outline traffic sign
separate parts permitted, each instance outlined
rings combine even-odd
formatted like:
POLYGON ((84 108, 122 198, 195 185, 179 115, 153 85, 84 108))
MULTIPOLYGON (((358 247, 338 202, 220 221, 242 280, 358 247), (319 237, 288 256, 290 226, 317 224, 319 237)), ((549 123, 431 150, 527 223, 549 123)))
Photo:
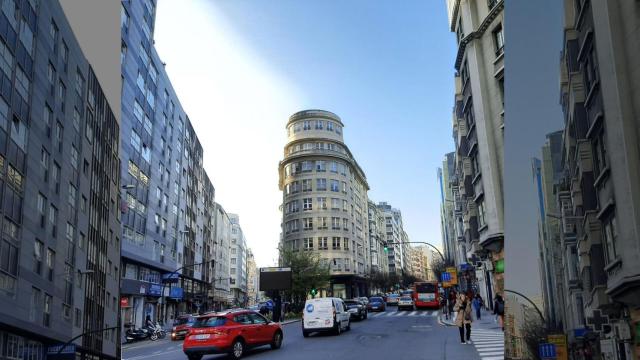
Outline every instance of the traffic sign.
POLYGON ((555 344, 547 343, 542 343, 540 344, 539 345, 539 357, 542 359, 546 359, 550 360, 552 359, 556 359, 556 348, 555 344))
POLYGON ((556 360, 567 360, 568 358, 567 342, 566 335, 562 334, 552 334, 548 336, 548 342, 555 345, 556 355, 556 360))

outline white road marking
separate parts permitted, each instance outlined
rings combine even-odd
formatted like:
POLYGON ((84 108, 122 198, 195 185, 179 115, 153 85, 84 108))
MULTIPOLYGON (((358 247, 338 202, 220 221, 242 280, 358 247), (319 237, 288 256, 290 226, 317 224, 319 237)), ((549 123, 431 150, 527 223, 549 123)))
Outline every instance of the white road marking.
POLYGON ((413 311, 408 315, 413 316, 417 315, 417 311, 413 311))

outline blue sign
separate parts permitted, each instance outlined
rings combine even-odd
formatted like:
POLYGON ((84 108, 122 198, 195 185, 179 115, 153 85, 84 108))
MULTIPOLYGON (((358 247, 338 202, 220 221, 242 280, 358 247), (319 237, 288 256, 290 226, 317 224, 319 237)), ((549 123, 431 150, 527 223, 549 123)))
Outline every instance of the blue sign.
POLYGON ((180 275, 181 274, 173 272, 175 273, 171 273, 163 274, 162 276, 162 280, 165 282, 177 282, 179 279, 180 275))
POLYGON ((306 307, 306 311, 309 313, 312 313, 314 309, 314 306, 312 304, 308 304, 306 307))
POLYGON ((473 266, 467 263, 463 263, 459 265, 461 271, 465 271, 473 268, 473 266))
POLYGON ((584 328, 577 328, 579 329, 574 329, 574 337, 579 338, 584 337, 588 331, 588 329, 584 328))
POLYGON ((69 344, 65 346, 64 347, 64 343, 59 345, 49 346, 47 349, 47 354, 58 354, 59 351, 60 353, 61 354, 75 354, 76 350, 76 345, 74 344, 69 344))
POLYGON ((173 287, 170 289, 170 293, 169 297, 171 298, 178 299, 182 299, 183 297, 183 289, 179 287, 173 287))
POLYGON ((442 282, 447 282, 451 281, 451 274, 449 272, 445 272, 441 274, 442 280, 442 282))
POLYGON ((162 285, 156 284, 150 284, 149 288, 148 295, 155 296, 162 296, 162 289, 163 291, 162 285))
POLYGON ((541 343, 539 346, 539 354, 540 358, 545 359, 556 359, 556 346, 555 344, 547 343, 541 343))

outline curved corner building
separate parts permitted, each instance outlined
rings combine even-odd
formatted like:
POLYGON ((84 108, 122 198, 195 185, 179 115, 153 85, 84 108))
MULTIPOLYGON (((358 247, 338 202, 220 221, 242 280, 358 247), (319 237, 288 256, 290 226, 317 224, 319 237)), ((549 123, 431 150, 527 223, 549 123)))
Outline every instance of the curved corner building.
POLYGON ((367 207, 367 192, 369 188, 364 173, 343 141, 343 123, 337 115, 324 110, 304 110, 291 115, 287 124, 288 141, 284 149, 284 158, 279 165, 279 186, 283 194, 282 246, 295 251, 311 251, 317 253, 325 264, 331 268, 331 283, 329 289, 321 289, 320 296, 331 295, 346 298, 365 296, 368 291, 364 276, 369 270, 369 258, 367 207))

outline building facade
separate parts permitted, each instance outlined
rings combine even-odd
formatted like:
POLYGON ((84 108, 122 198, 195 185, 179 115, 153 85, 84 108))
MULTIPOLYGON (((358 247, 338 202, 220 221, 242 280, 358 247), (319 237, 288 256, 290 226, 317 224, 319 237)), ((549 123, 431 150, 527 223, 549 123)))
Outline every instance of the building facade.
POLYGON ((87 60, 58 1, 7 1, 2 2, 0 14, 0 168, 2 176, 2 237, 0 241, 0 345, 0 358, 45 359, 48 347, 65 343, 73 338, 77 359, 119 358, 118 313, 118 281, 120 248, 119 189, 119 125, 91 65, 87 60), (102 332, 87 333, 98 329, 110 329, 102 332))
POLYGON ((330 268, 330 289, 322 290, 337 296, 347 298, 367 295, 367 284, 364 277, 369 271, 369 238, 367 204, 369 187, 364 173, 343 140, 343 123, 337 115, 324 110, 304 110, 291 115, 287 124, 288 141, 284 149, 284 158, 279 165, 279 186, 283 194, 282 246, 297 251, 312 251, 317 253, 330 268))
POLYGON ((455 176, 455 153, 446 153, 442 168, 437 169, 438 182, 440 187, 441 203, 440 213, 443 250, 443 254, 446 260, 454 266, 458 266, 466 261, 458 249, 455 226, 456 224, 454 199, 451 181, 455 176))
POLYGON ((380 202, 377 206, 384 218, 385 222, 385 242, 387 249, 386 255, 387 255, 388 272, 401 275, 403 270, 407 269, 408 263, 404 262, 403 252, 406 250, 405 244, 403 244, 405 231, 404 233, 401 211, 392 207, 391 205, 385 202, 380 202))
POLYGON ((230 268, 231 228, 232 226, 230 217, 220 204, 215 203, 215 241, 216 245, 215 254, 215 269, 214 288, 214 308, 218 310, 226 308, 232 304, 232 298, 230 283, 230 268))
POLYGON ((190 313, 205 310, 213 305, 211 280, 214 276, 215 263, 214 208, 215 190, 202 165, 203 149, 189 119, 182 107, 153 44, 153 32, 156 8, 154 0, 136 1, 121 1, 121 62, 122 72, 121 167, 124 205, 122 219, 122 277, 121 286, 123 326, 141 326, 147 317, 170 324, 178 313, 190 313))
POLYGON ((454 138, 456 146, 455 162, 456 174, 451 183, 454 187, 455 209, 461 215, 463 237, 457 242, 465 251, 464 256, 465 262, 458 266, 466 287, 476 287, 488 300, 505 287, 502 273, 504 261, 503 187, 502 183, 503 163, 504 100, 504 46, 503 17, 504 1, 447 0, 449 27, 456 35, 458 46, 455 64, 456 74, 456 90, 454 112, 454 138))
POLYGON ((247 244, 239 222, 239 217, 235 214, 229 214, 231 226, 231 231, 230 252, 229 256, 230 262, 229 268, 230 274, 230 286, 231 294, 233 297, 233 303, 238 306, 246 306, 247 302, 247 244))
POLYGON ((385 218, 380 208, 378 208, 374 202, 368 199, 368 205, 367 209, 368 213, 369 247, 371 271, 387 274, 389 270, 387 252, 385 251, 386 239, 386 227, 385 218))
POLYGON ((247 306, 251 306, 256 305, 260 301, 259 294, 259 285, 258 270, 256 265, 254 256, 251 249, 247 249, 247 306))
POLYGON ((568 301, 565 330, 568 336, 574 358, 581 358, 586 351, 599 358, 616 359, 638 358, 640 351, 637 339, 640 320, 640 272, 638 241, 640 234, 640 184, 637 180, 640 173, 640 150, 637 145, 640 138, 638 115, 640 108, 640 75, 634 63, 640 51, 634 30, 640 26, 635 3, 622 1, 577 1, 565 0, 564 5, 564 45, 561 64, 561 104, 563 109, 565 128, 563 134, 562 164, 564 175, 557 188, 556 196, 561 217, 561 249, 564 253, 565 285, 568 301))

